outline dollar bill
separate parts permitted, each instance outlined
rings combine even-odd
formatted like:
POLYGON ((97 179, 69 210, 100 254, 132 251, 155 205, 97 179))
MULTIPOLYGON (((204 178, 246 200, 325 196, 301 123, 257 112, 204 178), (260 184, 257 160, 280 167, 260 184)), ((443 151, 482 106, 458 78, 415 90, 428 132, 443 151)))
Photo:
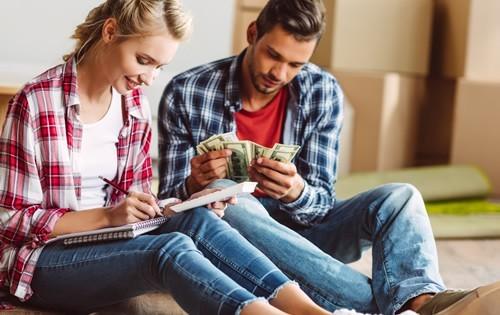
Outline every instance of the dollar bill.
POLYGON ((228 149, 232 151, 231 157, 228 157, 228 177, 236 182, 240 182, 244 181, 249 180, 248 172, 249 160, 249 156, 252 156, 252 144, 248 141, 241 141, 237 142, 224 142, 223 145, 224 149, 228 149))
POLYGON ((270 159, 285 163, 289 163, 294 157, 300 148, 300 146, 294 145, 275 144, 273 148, 273 150, 271 154, 270 159))
POLYGON ((250 141, 239 141, 234 132, 224 134, 214 135, 200 143, 196 148, 197 153, 201 155, 208 152, 225 149, 232 150, 232 155, 227 159, 226 168, 228 178, 238 182, 244 181, 249 179, 248 168, 252 160, 260 157, 264 157, 285 163, 290 163, 300 148, 300 146, 296 145, 275 144, 271 149, 250 141))

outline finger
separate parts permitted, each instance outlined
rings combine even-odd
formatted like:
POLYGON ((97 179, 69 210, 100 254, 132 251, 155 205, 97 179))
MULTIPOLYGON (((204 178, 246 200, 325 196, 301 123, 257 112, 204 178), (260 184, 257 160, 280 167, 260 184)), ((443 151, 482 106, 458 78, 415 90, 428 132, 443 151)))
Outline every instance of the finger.
POLYGON ((199 168, 200 172, 205 173, 215 170, 219 168, 225 168, 227 163, 226 159, 224 158, 218 158, 220 159, 215 159, 207 161, 201 164, 199 168))
POLYGON ((162 215, 162 212, 158 205, 156 198, 153 195, 144 193, 139 193, 139 195, 137 197, 138 200, 144 203, 146 203, 152 207, 155 213, 155 214, 162 215))
MULTIPOLYGON (((146 219, 153 218, 155 217, 157 213, 153 207, 147 203, 141 201, 137 199, 136 201, 132 203, 132 206, 140 212, 144 214, 146 217, 146 219)), ((141 216, 141 218, 144 218, 144 216, 141 216)))
POLYGON ((148 214, 138 209, 137 207, 131 206, 129 210, 128 211, 129 215, 134 216, 132 217, 139 219, 134 222, 147 220, 151 218, 148 214))
POLYGON ((266 177, 258 173, 253 173, 252 176, 253 180, 258 182, 258 188, 263 192, 267 194, 271 197, 277 199, 281 198, 284 194, 286 192, 283 187, 280 186, 266 177))
POLYGON ((224 210, 214 210, 216 209, 212 210, 219 218, 222 218, 224 216, 225 212, 224 210))
POLYGON ((256 159, 254 164, 257 166, 263 166, 269 168, 286 175, 295 175, 296 171, 296 166, 292 163, 285 163, 269 159, 265 157, 258 157, 260 158, 256 159))
POLYGON ((198 166, 210 160, 225 158, 231 155, 233 151, 225 149, 223 150, 211 151, 202 155, 196 157, 191 160, 195 163, 198 163, 198 166))
POLYGON ((218 201, 211 203, 208 207, 211 209, 215 210, 219 210, 227 208, 226 207, 226 203, 222 201, 218 201))
POLYGON ((226 203, 233 205, 237 204, 238 202, 238 200, 236 196, 231 197, 229 200, 226 200, 226 203))
POLYGON ((224 163, 225 164, 221 165, 214 169, 209 169, 201 174, 201 176, 205 179, 212 179, 224 178, 226 175, 226 164, 224 163))
POLYGON ((264 176, 278 184, 286 188, 290 188, 288 183, 289 183, 291 178, 290 175, 286 175, 275 170, 265 167, 257 166, 257 165, 253 167, 255 171, 259 174, 264 176))

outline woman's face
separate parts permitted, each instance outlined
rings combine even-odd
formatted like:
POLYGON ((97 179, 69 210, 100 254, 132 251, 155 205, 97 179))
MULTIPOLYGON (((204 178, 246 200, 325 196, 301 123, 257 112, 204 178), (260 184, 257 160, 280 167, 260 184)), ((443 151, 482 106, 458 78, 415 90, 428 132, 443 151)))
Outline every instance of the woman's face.
POLYGON ((142 84, 151 85, 154 80, 163 66, 171 62, 179 46, 179 41, 173 38, 167 31, 153 35, 143 36, 135 36, 118 40, 116 36, 106 43, 102 61, 103 72, 110 84, 121 94, 126 94, 142 84))

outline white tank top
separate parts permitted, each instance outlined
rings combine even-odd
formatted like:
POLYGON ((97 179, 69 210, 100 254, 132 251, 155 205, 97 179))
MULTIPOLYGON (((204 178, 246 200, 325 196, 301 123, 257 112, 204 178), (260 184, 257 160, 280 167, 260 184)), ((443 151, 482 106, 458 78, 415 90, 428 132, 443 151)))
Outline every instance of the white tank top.
POLYGON ((112 181, 117 176, 117 146, 119 134, 123 126, 121 95, 113 89, 111 104, 108 110, 103 118, 97 122, 83 125, 80 159, 82 182, 81 198, 79 205, 79 210, 101 207, 105 204, 106 197, 105 184, 98 176, 102 176, 112 181))

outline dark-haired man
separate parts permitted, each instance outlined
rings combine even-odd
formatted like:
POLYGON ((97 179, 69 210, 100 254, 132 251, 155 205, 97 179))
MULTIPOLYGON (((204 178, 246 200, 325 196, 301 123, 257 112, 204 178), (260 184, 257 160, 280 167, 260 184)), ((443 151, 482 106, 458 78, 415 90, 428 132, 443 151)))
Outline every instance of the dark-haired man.
POLYGON ((160 197, 174 195, 185 197, 226 176, 226 159, 232 151, 220 150, 195 156, 195 146, 211 135, 235 132, 240 140, 250 140, 267 147, 280 143, 301 145, 301 149, 293 163, 284 163, 261 157, 256 159, 249 168, 250 178, 259 183, 258 200, 250 196, 228 210, 225 219, 289 275, 298 281, 306 292, 318 303, 328 309, 350 308, 369 313, 395 314, 407 309, 417 310, 422 314, 493 314, 490 308, 500 297, 499 283, 473 292, 447 292, 438 271, 436 248, 425 207, 420 194, 412 185, 392 184, 378 187, 347 200, 335 199, 335 189, 339 134, 342 122, 342 93, 335 79, 329 74, 308 62, 324 29, 324 7, 320 0, 270 0, 257 19, 249 25, 247 33, 248 48, 238 56, 221 60, 192 69, 174 78, 166 87, 159 109, 160 153, 160 197), (360 258, 362 251, 373 246, 373 273, 371 279, 345 265, 360 258), (489 293, 482 296, 484 289, 489 293))

